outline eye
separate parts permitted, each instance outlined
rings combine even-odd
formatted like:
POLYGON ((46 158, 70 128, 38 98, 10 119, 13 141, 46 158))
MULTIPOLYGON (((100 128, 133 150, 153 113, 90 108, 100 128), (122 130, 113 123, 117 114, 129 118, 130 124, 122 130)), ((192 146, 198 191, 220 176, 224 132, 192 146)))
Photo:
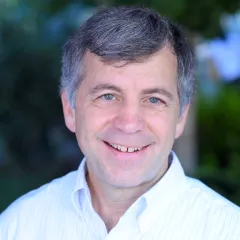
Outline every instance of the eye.
POLYGON ((150 97, 148 100, 150 103, 155 104, 162 103, 163 101, 158 98, 154 97, 150 97))
POLYGON ((114 100, 115 98, 116 97, 112 94, 105 94, 101 96, 102 99, 108 101, 114 100))

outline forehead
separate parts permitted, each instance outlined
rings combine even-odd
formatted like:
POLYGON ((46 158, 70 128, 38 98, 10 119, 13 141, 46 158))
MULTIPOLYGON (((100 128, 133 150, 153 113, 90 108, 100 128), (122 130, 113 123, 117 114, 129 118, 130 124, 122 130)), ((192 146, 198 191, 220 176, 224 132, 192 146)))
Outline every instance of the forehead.
POLYGON ((150 57, 145 59, 141 62, 137 62, 124 64, 124 62, 119 62, 115 64, 109 64, 102 61, 100 57, 88 51, 84 58, 84 79, 87 85, 97 84, 110 82, 114 84, 128 85, 134 83, 139 86, 139 85, 146 86, 153 84, 161 84, 165 85, 174 84, 176 85, 177 75, 177 60, 175 55, 174 55, 169 47, 165 47, 150 57))

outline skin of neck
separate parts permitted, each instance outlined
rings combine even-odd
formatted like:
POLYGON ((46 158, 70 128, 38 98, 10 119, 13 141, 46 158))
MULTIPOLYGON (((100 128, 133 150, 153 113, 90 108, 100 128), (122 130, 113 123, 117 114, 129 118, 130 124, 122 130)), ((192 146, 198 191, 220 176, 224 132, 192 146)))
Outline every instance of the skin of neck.
POLYGON ((93 208, 98 214, 104 222, 108 231, 115 227, 119 220, 130 207, 139 197, 145 193, 157 183, 165 173, 168 168, 168 160, 163 167, 161 172, 153 179, 150 181, 135 187, 131 188, 117 188, 101 181, 98 180, 95 175, 88 172, 86 177, 88 185, 90 190, 93 208))

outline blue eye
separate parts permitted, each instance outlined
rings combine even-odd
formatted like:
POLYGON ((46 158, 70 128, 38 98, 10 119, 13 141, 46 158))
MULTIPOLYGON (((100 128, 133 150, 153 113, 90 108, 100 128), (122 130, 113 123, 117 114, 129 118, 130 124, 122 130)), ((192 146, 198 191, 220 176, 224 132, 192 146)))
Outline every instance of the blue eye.
POLYGON ((103 98, 105 100, 110 101, 115 99, 115 96, 112 94, 105 94, 100 98, 103 98))
POLYGON ((156 104, 161 102, 161 100, 157 98, 153 97, 151 97, 150 99, 149 97, 149 102, 153 104, 156 104))

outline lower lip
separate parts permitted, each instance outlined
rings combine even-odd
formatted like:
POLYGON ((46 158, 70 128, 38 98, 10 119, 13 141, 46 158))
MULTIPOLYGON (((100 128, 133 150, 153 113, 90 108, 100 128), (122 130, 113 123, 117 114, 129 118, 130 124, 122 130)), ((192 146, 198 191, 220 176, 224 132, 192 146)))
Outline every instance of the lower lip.
POLYGON ((149 147, 150 145, 144 147, 137 151, 131 152, 122 152, 112 147, 108 144, 105 141, 104 143, 106 146, 115 156, 116 157, 121 160, 132 160, 137 159, 143 155, 149 147))

